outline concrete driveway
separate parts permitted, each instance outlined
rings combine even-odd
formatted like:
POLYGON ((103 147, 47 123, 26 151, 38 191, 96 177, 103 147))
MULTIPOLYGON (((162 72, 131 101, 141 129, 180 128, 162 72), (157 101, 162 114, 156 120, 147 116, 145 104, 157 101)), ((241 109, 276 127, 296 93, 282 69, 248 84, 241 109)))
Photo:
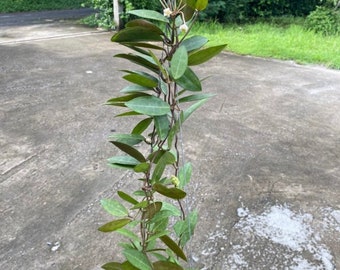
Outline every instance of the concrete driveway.
MULTIPOLYGON (((194 168, 189 207, 198 207, 200 218, 195 237, 190 246, 193 267, 200 269, 340 269, 340 72, 317 66, 302 66, 292 63, 224 53, 196 70, 203 76, 213 75, 204 84, 205 91, 218 94, 183 127, 186 159, 192 161, 194 168)), ((124 49, 110 43, 111 34, 68 23, 53 24, 0 27, 0 178, 0 269, 62 269, 100 269, 100 265, 117 257, 117 235, 98 233, 97 227, 111 219, 99 206, 99 199, 113 197, 118 188, 129 188, 129 181, 133 175, 111 169, 106 166, 106 159, 117 152, 105 139, 112 133, 129 130, 130 120, 114 119, 117 109, 101 105, 125 85, 119 69, 131 68, 127 63, 111 57, 124 49)))

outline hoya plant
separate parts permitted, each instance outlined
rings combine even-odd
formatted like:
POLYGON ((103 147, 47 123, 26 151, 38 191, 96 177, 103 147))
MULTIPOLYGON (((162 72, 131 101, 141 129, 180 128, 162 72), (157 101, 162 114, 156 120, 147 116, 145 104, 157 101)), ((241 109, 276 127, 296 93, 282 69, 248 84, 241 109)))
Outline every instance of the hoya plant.
POLYGON ((138 190, 119 190, 115 199, 103 199, 101 203, 104 209, 114 216, 113 220, 101 226, 99 230, 106 233, 114 231, 124 236, 125 242, 121 243, 123 261, 107 263, 101 267, 108 270, 133 269, 150 270, 183 269, 191 267, 186 254, 186 245, 193 235, 198 216, 195 210, 189 211, 185 205, 186 187, 190 180, 192 172, 192 164, 183 161, 181 136, 182 124, 213 95, 202 93, 202 82, 191 67, 204 63, 222 51, 226 45, 206 46, 208 41, 205 37, 197 35, 191 36, 190 31, 200 11, 206 8, 209 0, 161 0, 163 12, 151 10, 135 10, 128 12, 136 18, 126 23, 126 28, 114 34, 111 41, 131 49, 131 53, 121 53, 114 56, 131 62, 133 70, 123 70, 123 78, 128 82, 127 86, 120 90, 120 94, 107 101, 108 105, 117 106, 125 109, 116 117, 129 117, 135 120, 130 133, 114 134, 110 137, 110 141, 122 154, 107 159, 111 167, 134 171, 137 179, 131 179, 138 190))

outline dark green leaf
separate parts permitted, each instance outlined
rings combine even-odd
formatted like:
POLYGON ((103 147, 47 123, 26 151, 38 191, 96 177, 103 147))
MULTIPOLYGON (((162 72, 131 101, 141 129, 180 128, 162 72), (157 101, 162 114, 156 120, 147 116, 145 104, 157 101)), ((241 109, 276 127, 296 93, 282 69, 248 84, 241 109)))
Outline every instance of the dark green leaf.
POLYGON ((115 117, 119 117, 132 116, 140 115, 142 114, 132 111, 127 111, 129 112, 125 112, 120 114, 115 115, 115 117))
POLYGON ((173 78, 175 80, 179 79, 183 75, 187 68, 188 62, 188 54, 186 49, 184 46, 180 46, 176 51, 173 56, 171 60, 171 62, 170 71, 173 78))
POLYGON ((149 29, 151 31, 157 33, 161 35, 164 35, 163 31, 156 25, 146 20, 142 19, 137 19, 130 21, 124 25, 126 26, 124 27, 136 27, 138 26, 149 29))
POLYGON ((121 263, 115 262, 109 262, 111 263, 107 263, 101 267, 102 269, 107 270, 122 270, 122 267, 121 263))
POLYGON ((158 135, 161 140, 163 140, 167 137, 170 127, 170 122, 167 115, 163 115, 161 116, 155 116, 154 118, 156 130, 158 135))
POLYGON ((129 156, 115 156, 108 159, 108 163, 114 167, 124 167, 133 169, 136 165, 140 163, 139 161, 134 158, 133 158, 129 156))
POLYGON ((188 60, 188 64, 189 66, 198 65, 203 63, 209 60, 221 52, 225 48, 227 44, 223 44, 223 45, 214 46, 210 47, 197 51, 194 52, 190 54, 188 60))
POLYGON ((139 269, 146 270, 152 270, 152 266, 148 258, 145 254, 138 250, 132 249, 125 249, 123 252, 123 254, 126 258, 131 264, 139 269))
POLYGON ((100 201, 103 208, 110 214, 114 216, 121 217, 127 216, 128 215, 128 211, 122 204, 117 201, 108 199, 103 199, 100 201))
POLYGON ((122 30, 116 33, 111 39, 112 42, 123 43, 130 42, 151 41, 162 41, 163 39, 161 35, 161 34, 152 31, 148 28, 142 27, 130 27, 122 30))
POLYGON ((161 99, 157 97, 153 96, 149 96, 147 97, 143 97, 134 99, 124 104, 128 107, 136 112, 152 116, 164 115, 170 112, 170 108, 169 104, 165 102, 161 99))
POLYGON ((113 144, 121 150, 137 160, 141 162, 145 162, 146 161, 142 153, 141 154, 138 150, 131 146, 120 142, 114 141, 110 142, 113 144))
POLYGON ((187 261, 187 259, 182 249, 178 246, 176 242, 171 239, 168 235, 165 235, 161 237, 160 238, 166 246, 168 246, 177 256, 186 261, 187 261))
POLYGON ((153 88, 141 86, 136 84, 132 84, 134 85, 130 85, 124 88, 119 92, 123 93, 140 92, 150 91, 148 90, 153 90, 153 88))
POLYGON ((125 106, 125 102, 129 101, 137 97, 144 96, 148 96, 147 94, 143 93, 132 93, 134 94, 124 95, 126 96, 121 96, 114 98, 109 99, 106 103, 106 105, 121 106, 125 106))
POLYGON ((123 42, 125 43, 121 43, 121 44, 130 48, 135 48, 137 47, 146 48, 158 50, 165 50, 161 47, 153 44, 148 43, 138 42, 123 42))
POLYGON ((191 91, 201 91, 202 89, 201 83, 199 79, 195 73, 188 67, 182 77, 176 80, 176 81, 183 89, 191 91))
MULTIPOLYGON (((154 63, 147 60, 146 58, 136 55, 129 53, 131 54, 119 54, 115 55, 115 57, 122 58, 126 59, 132 62, 148 69, 158 74, 159 70, 157 65, 154 63)), ((127 76, 129 76, 128 74, 127 76)))
POLYGON ((187 39, 182 42, 182 46, 185 46, 188 52, 190 52, 199 49, 203 46, 208 42, 208 39, 202 36, 193 36, 187 39))
POLYGON ((166 165, 171 164, 172 164, 176 161, 176 157, 171 153, 168 151, 166 151, 157 162, 156 165, 156 166, 152 175, 152 181, 155 182, 159 181, 165 169, 166 165))
POLYGON ((142 18, 150 19, 167 23, 168 21, 168 19, 162 14, 158 12, 151 10, 145 10, 141 9, 143 10, 134 10, 127 12, 130 14, 132 14, 142 18))
POLYGON ((158 261, 153 263, 153 266, 155 270, 184 270, 181 266, 175 263, 168 261, 158 261))
POLYGON ((166 230, 159 232, 155 234, 154 234, 148 238, 147 242, 150 242, 155 240, 161 237, 162 236, 169 234, 169 231, 164 231, 166 230))
POLYGON ((127 218, 123 219, 115 220, 114 221, 107 223, 99 228, 98 230, 102 232, 111 232, 119 229, 125 226, 129 223, 131 222, 131 220, 127 218))
POLYGON ((144 87, 153 88, 158 86, 158 79, 144 72, 130 72, 130 74, 123 76, 124 79, 135 84, 139 85, 144 87))
POLYGON ((137 173, 145 173, 149 170, 150 166, 150 164, 148 163, 141 163, 139 164, 134 167, 134 171, 137 173))
POLYGON ((155 183, 153 186, 153 189, 159 193, 169 198, 175 199, 180 200, 178 199, 183 199, 186 195, 186 194, 183 190, 176 188, 168 188, 165 186, 159 183, 155 183))
POLYGON ((148 128, 152 121, 152 118, 148 118, 144 119, 137 124, 134 128, 131 133, 134 134, 141 134, 148 128))
POLYGON ((191 114, 203 105, 208 99, 205 99, 201 100, 192 105, 184 111, 183 115, 183 119, 182 123, 183 122, 189 118, 191 114))
POLYGON ((122 263, 122 270, 142 270, 138 268, 137 268, 130 263, 131 262, 125 261, 126 262, 122 263))
POLYGON ((130 203, 135 205, 136 204, 139 202, 132 197, 126 193, 122 191, 117 191, 118 196, 122 199, 130 203))
POLYGON ((191 95, 178 99, 179 104, 180 103, 189 102, 200 100, 207 99, 214 96, 214 94, 193 94, 195 95, 191 95))
POLYGON ((152 219, 155 214, 161 210, 162 206, 162 202, 155 202, 150 204, 145 208, 143 210, 143 218, 148 219, 152 219))
POLYGON ((125 144, 132 145, 130 146, 135 145, 141 143, 145 139, 142 135, 136 134, 112 134, 114 135, 110 135, 109 139, 112 140, 120 142, 125 144))

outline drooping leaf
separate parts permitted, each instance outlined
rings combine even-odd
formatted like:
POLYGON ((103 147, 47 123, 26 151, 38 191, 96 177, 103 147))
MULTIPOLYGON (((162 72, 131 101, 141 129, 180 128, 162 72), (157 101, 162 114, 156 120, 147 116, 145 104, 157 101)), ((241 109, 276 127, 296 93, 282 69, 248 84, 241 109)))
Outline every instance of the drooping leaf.
POLYGON ((118 32, 112 36, 111 41, 114 42, 120 43, 133 42, 143 42, 147 41, 148 42, 157 41, 161 41, 163 40, 162 35, 149 29, 149 28, 138 26, 140 27, 132 27, 126 28, 118 32))
POLYGON ((188 214, 186 218, 187 219, 178 221, 174 226, 174 229, 176 234, 180 239, 180 246, 184 247, 185 245, 190 239, 194 233, 195 228, 198 220, 198 216, 197 211, 194 211, 188 214))
POLYGON ((171 239, 168 235, 163 235, 165 236, 161 236, 160 238, 164 244, 170 248, 176 255, 185 261, 187 261, 186 255, 184 253, 182 249, 178 246, 176 242, 171 239))
POLYGON ((163 48, 154 44, 141 42, 122 42, 121 44, 128 47, 133 49, 136 48, 145 48, 159 50, 164 50, 163 48))
POLYGON ((153 263, 153 266, 155 270, 184 270, 181 266, 175 263, 168 261, 158 261, 153 263))
POLYGON ((145 87, 149 88, 153 88, 158 86, 158 79, 155 77, 151 76, 151 75, 144 72, 133 72, 129 71, 130 74, 123 76, 124 79, 135 84, 145 87))
POLYGON ((188 108, 183 112, 183 122, 189 118, 191 114, 203 105, 208 99, 205 99, 201 100, 195 103, 188 108))
POLYGON ((117 191, 118 196, 122 199, 132 204, 136 205, 139 202, 136 200, 132 197, 126 193, 122 191, 117 191))
POLYGON ((150 163, 148 163, 144 162, 146 163, 141 163, 137 165, 134 167, 134 171, 137 173, 145 173, 149 170, 150 166, 150 163))
POLYGON ((176 161, 176 157, 171 153, 172 152, 166 151, 160 158, 157 162, 154 170, 152 176, 152 181, 155 182, 159 181, 162 176, 165 169, 166 165, 171 164, 172 164, 176 161))
POLYGON ((146 208, 142 209, 144 210, 143 214, 143 218, 148 219, 152 219, 156 213, 157 213, 161 210, 162 206, 162 202, 156 202, 149 204, 146 208))
POLYGON ((115 200, 105 199, 103 199, 100 201, 103 208, 110 214, 114 216, 121 217, 127 216, 128 214, 128 210, 119 202, 115 200))
POLYGON ((188 54, 186 49, 184 46, 180 46, 176 51, 173 56, 171 60, 171 62, 170 71, 173 78, 175 80, 179 79, 183 75, 187 68, 188 62, 188 54))
POLYGON ((136 10, 128 11, 129 14, 132 14, 142 18, 150 19, 167 23, 168 22, 168 18, 167 18, 162 14, 158 12, 151 10, 147 10, 139 9, 141 10, 136 10))
POLYGON ((178 199, 183 199, 186 195, 186 193, 182 190, 177 188, 171 187, 173 188, 168 188, 165 186, 159 183, 155 183, 153 186, 153 189, 159 193, 169 198, 175 199, 180 200, 178 199))
POLYGON ((124 88, 119 92, 123 93, 140 92, 150 91, 148 90, 153 90, 153 88, 141 86, 136 84, 132 84, 134 85, 130 85, 124 88))
POLYGON ((112 221, 108 223, 107 223, 99 228, 98 230, 102 232, 111 232, 119 229, 127 225, 127 224, 131 222, 132 221, 128 218, 124 218, 126 219, 121 219, 112 221))
POLYGON ((199 49, 205 45, 208 41, 208 39, 202 36, 193 36, 189 38, 188 38, 182 42, 182 46, 184 46, 187 50, 187 52, 191 52, 195 50, 199 49))
POLYGON ((158 74, 159 70, 157 65, 152 62, 148 61, 146 58, 136 55, 130 53, 128 54, 116 54, 115 57, 126 59, 132 62, 148 69, 158 74))
POLYGON ((195 95, 191 95, 183 97, 179 99, 178 100, 179 103, 189 102, 201 100, 210 98, 214 96, 214 94, 193 94, 195 95))
POLYGON ((125 24, 125 27, 136 27, 138 26, 142 27, 147 28, 151 31, 157 33, 161 35, 164 35, 163 31, 156 25, 152 23, 149 21, 142 19, 134 19, 136 20, 132 20, 125 24))
POLYGON ((228 44, 224 44, 222 45, 214 46, 210 47, 191 53, 188 58, 188 64, 189 66, 198 65, 203 63, 209 60, 221 52, 227 45, 228 44))
POLYGON ((152 270, 152 266, 151 263, 146 255, 142 252, 138 250, 134 249, 126 249, 122 252, 125 257, 131 264, 139 269, 148 270, 152 270))
POLYGON ((126 144, 131 145, 131 146, 134 145, 141 143, 145 139, 144 136, 137 134, 113 134, 109 136, 110 141, 112 140, 126 144))
POLYGON ((107 270, 122 270, 122 266, 121 263, 115 262, 111 262, 107 263, 105 265, 101 266, 102 269, 107 270))
POLYGON ((111 143, 113 144, 121 150, 137 160, 141 162, 145 162, 146 161, 142 153, 141 154, 138 150, 131 146, 127 144, 122 143, 117 141, 112 141, 111 143))
POLYGON ((179 188, 183 189, 190 181, 191 176, 192 172, 192 167, 191 163, 187 163, 182 167, 180 168, 178 178, 179 176, 179 188))
POLYGON ((106 103, 106 105, 121 106, 125 107, 125 102, 126 102, 133 99, 137 97, 144 96, 148 96, 147 94, 143 93, 132 93, 134 94, 124 95, 126 96, 121 96, 114 98, 109 99, 106 103))
POLYGON ((202 91, 202 88, 201 83, 199 79, 195 73, 188 67, 183 75, 178 79, 176 81, 183 89, 191 91, 202 91))
POLYGON ((152 118, 147 118, 142 120, 134 127, 134 128, 131 133, 134 134, 141 134, 148 128, 152 121, 152 118))
POLYGON ((167 137, 170 127, 170 122, 167 115, 162 115, 160 116, 155 116, 154 119, 156 130, 158 135, 161 140, 163 140, 167 137))
POLYGON ((124 104, 127 106, 127 107, 135 111, 146 115, 153 116, 163 115, 168 113, 170 112, 170 108, 169 104, 165 102, 161 99, 157 97, 153 96, 149 96, 147 97, 143 97, 134 99, 124 104))

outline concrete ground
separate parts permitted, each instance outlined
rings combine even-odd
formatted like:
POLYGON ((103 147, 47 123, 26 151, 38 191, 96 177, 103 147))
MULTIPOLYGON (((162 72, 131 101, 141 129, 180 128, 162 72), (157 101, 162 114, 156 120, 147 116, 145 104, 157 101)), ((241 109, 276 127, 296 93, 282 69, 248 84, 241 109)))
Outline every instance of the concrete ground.
MULTIPOLYGON (((317 66, 302 66, 292 63, 224 53, 196 70, 203 76, 213 75, 204 84, 204 91, 218 94, 192 117, 183 132, 186 160, 192 161, 194 169, 189 206, 198 207, 200 217, 195 236, 190 246, 192 265, 199 269, 340 269, 340 72, 317 66)), ((125 61, 111 57, 124 49, 110 42, 111 33, 98 31, 69 23, 51 23, 53 24, 0 27, 0 121, 0 269, 62 269, 100 269, 100 265, 117 257, 117 235, 98 233, 97 227, 111 219, 99 206, 99 199, 113 197, 117 189, 129 189, 129 182, 133 176, 122 171, 112 170, 106 166, 106 159, 118 151, 105 141, 110 133, 129 129, 129 119, 114 119, 117 109, 101 105, 109 98, 115 96, 124 84, 119 69, 131 68, 125 61)))

